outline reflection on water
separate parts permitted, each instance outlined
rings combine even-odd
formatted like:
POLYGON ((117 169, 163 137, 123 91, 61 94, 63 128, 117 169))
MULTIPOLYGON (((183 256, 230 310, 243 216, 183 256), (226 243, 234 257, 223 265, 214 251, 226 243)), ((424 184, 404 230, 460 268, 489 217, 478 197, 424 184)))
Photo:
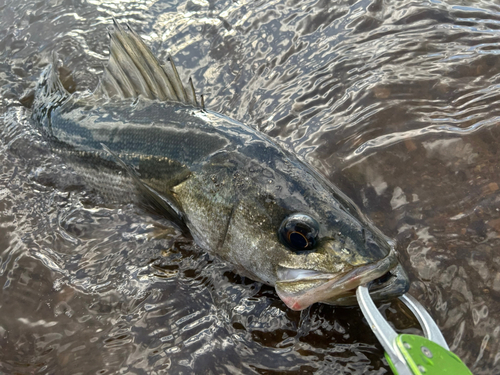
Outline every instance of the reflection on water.
MULTIPOLYGON (((354 199, 385 233, 397 240, 400 257, 413 282, 411 291, 433 314, 452 348, 477 375, 500 372, 500 221, 499 154, 500 78, 500 7, 493 1, 259 1, 44 1, 8 1, 0 5, 0 81, 1 85, 0 152, 0 371, 7 373, 289 373, 388 373, 381 349, 357 309, 317 305, 302 313, 289 311, 270 288, 232 274, 225 265, 197 251, 196 246, 164 220, 138 210, 135 206, 110 207, 92 192, 85 191, 77 175, 49 152, 18 99, 29 92, 53 51, 57 52, 79 90, 94 89, 107 54, 107 29, 113 17, 133 25, 163 60, 171 53, 180 67, 182 77, 192 76, 198 91, 205 94, 208 107, 258 128, 307 159, 354 199)), ((404 332, 418 332, 416 323, 398 302, 381 306, 384 313, 404 332)))

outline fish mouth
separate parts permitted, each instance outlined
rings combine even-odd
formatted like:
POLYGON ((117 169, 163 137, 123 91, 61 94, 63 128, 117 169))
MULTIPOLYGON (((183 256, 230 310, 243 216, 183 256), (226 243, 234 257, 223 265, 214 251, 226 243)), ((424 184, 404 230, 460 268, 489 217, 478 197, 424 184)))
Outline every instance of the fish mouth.
POLYGON ((298 311, 302 310, 316 302, 320 302, 333 305, 347 306, 357 304, 355 293, 357 286, 370 283, 370 292, 373 299, 378 301, 391 299, 403 294, 409 289, 409 279, 398 261, 393 248, 388 255, 377 262, 356 267, 344 272, 334 274, 304 269, 293 269, 282 267, 278 270, 278 280, 275 286, 277 294, 290 309, 298 311))

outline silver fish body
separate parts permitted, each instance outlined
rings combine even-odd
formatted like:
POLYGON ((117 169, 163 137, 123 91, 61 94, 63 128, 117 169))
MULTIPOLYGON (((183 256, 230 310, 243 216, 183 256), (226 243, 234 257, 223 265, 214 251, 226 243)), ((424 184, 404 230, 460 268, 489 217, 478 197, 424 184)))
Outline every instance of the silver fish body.
MULTIPOLYGON (((178 94, 172 101, 167 97, 183 90, 175 68, 164 76, 172 81, 171 90, 160 83, 153 89, 151 85, 136 89, 137 95, 133 101, 125 93, 122 72, 131 69, 124 64, 117 67, 110 61, 107 73, 115 78, 104 78, 101 86, 108 95, 82 97, 54 94, 61 91, 60 83, 54 83, 54 72, 47 72, 38 90, 39 94, 34 107, 34 119, 41 124, 54 149, 85 176, 91 186, 110 198, 125 199, 135 196, 145 197, 174 221, 187 228, 199 246, 234 266, 236 272, 273 286, 282 300, 292 309, 301 310, 316 302, 345 305, 356 303, 353 292, 358 285, 374 281, 372 294, 375 299, 390 299, 407 291, 409 283, 387 238, 366 219, 352 202, 330 182, 294 155, 280 147, 265 135, 241 123, 197 105, 193 88, 192 95, 178 94), (167 98, 159 98, 158 92, 166 93, 167 98)), ((127 32, 116 26, 111 41, 120 42, 119 54, 130 50, 130 60, 136 64, 147 62, 149 71, 159 69, 131 30, 127 32), (141 59, 135 56, 142 51, 141 59)), ((146 82, 155 81, 159 73, 151 74, 146 82)), ((143 67, 142 75, 150 73, 143 67)))

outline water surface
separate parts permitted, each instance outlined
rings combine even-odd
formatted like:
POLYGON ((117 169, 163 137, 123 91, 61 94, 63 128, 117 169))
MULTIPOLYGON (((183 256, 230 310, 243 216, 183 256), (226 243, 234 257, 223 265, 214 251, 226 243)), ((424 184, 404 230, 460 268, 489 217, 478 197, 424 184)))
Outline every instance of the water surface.
MULTIPOLYGON (((163 60, 172 54, 184 79, 192 77, 197 91, 204 94, 207 107, 261 130, 307 160, 349 195, 385 233, 396 240, 400 258, 412 280, 411 293, 432 313, 451 347, 477 375, 500 372, 500 190, 499 186, 500 96, 500 7, 493 1, 224 1, 190 1, 0 0, 0 371, 7 374, 94 374, 119 373, 148 374, 283 374, 316 373, 377 374, 390 373, 381 348, 356 307, 340 308, 319 304, 302 313, 289 311, 270 288, 233 274, 226 265, 202 253, 190 239, 175 231, 170 223, 130 205, 111 207, 94 192, 86 191, 77 174, 51 153, 18 98, 28 95, 55 50, 65 67, 67 84, 79 91, 95 88, 107 57, 108 31, 114 17, 131 25, 163 60)), ((398 302, 383 304, 380 310, 403 332, 419 332, 416 322, 398 302)))

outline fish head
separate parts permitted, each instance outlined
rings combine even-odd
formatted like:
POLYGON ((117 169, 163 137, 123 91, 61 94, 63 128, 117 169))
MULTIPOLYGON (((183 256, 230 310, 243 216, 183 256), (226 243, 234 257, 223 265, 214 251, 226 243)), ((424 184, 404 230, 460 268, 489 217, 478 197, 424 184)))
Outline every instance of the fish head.
POLYGON ((284 218, 278 229, 278 240, 287 251, 277 265, 275 287, 278 295, 291 309, 301 310, 316 302, 338 305, 356 305, 355 291, 358 286, 371 283, 371 295, 374 300, 386 300, 397 297, 408 290, 409 280, 398 260, 393 246, 377 229, 353 215, 342 206, 321 206, 321 210, 311 210, 307 213, 299 212, 291 213, 284 218))
POLYGON ((226 242, 235 251, 240 248, 239 254, 231 256, 241 265, 239 272, 274 286, 279 297, 293 310, 302 310, 317 302, 335 305, 357 305, 355 294, 357 286, 371 283, 371 294, 374 301, 389 300, 405 293, 409 287, 409 280, 398 260, 394 246, 384 235, 365 218, 356 206, 331 183, 306 167, 299 166, 298 171, 288 168, 285 173, 280 173, 277 167, 273 172, 273 183, 264 189, 255 190, 255 195, 245 194, 234 208, 226 242))
POLYGON ((280 298, 293 310, 301 310, 316 302, 337 305, 352 305, 357 304, 355 293, 356 288, 367 283, 371 285, 370 291, 373 299, 378 301, 389 300, 405 293, 409 286, 409 280, 398 260, 395 250, 382 236, 378 237, 368 228, 360 225, 359 232, 351 226, 358 227, 351 220, 349 224, 351 228, 347 229, 344 222, 343 228, 329 227, 327 219, 320 222, 314 220, 311 214, 295 213, 286 217, 280 227, 278 238, 289 251, 278 264, 276 271, 277 278, 275 288, 280 298), (303 224, 313 222, 313 231, 303 224), (315 228, 321 228, 314 240, 315 228), (290 226, 290 221, 301 223, 290 226))

